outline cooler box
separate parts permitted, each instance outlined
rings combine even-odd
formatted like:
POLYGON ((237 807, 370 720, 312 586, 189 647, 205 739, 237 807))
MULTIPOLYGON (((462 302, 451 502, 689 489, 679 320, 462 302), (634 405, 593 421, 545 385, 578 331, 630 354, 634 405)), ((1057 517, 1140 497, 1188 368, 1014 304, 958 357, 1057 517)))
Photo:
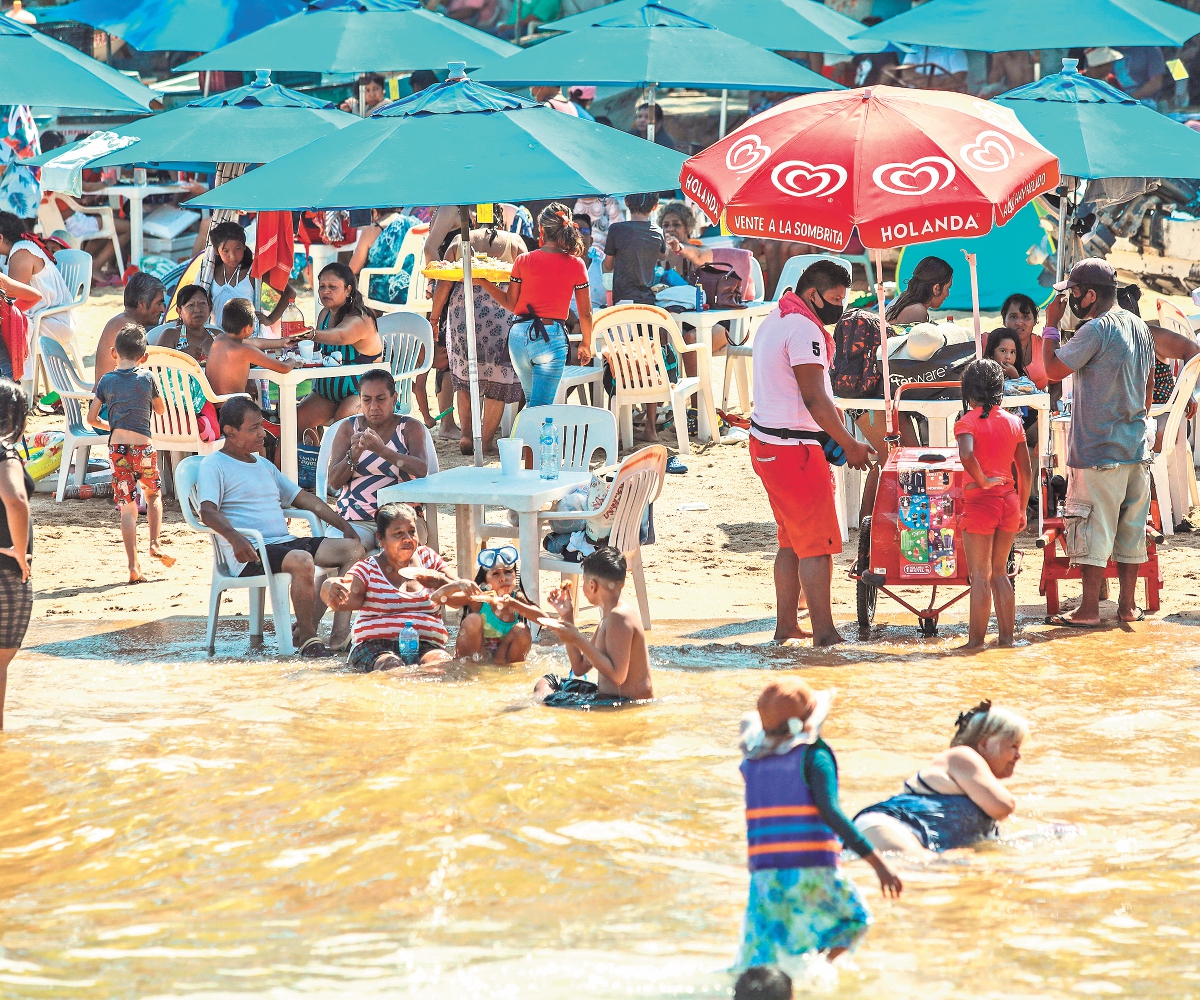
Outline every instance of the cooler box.
POLYGON ((959 528, 964 484, 967 478, 956 449, 920 448, 904 447, 892 451, 883 467, 872 517, 869 573, 878 579, 876 585, 901 586, 905 584, 932 585, 967 585, 967 563, 959 528))

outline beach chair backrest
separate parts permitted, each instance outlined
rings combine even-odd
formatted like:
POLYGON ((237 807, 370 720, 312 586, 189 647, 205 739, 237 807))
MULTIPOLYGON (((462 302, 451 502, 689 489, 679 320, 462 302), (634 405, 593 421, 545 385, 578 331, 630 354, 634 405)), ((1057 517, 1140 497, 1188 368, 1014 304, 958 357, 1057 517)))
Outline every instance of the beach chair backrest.
POLYGON ((799 278, 808 267, 820 260, 828 260, 838 264, 846 270, 848 275, 848 283, 853 277, 853 265, 847 258, 829 254, 804 254, 795 256, 786 261, 778 279, 772 301, 777 301, 788 288, 794 289, 799 278))
POLYGON ((614 477, 604 508, 615 503, 608 543, 626 555, 636 550, 641 545, 641 530, 647 506, 656 500, 661 490, 667 459, 667 449, 660 445, 651 445, 627 457, 614 477))
MULTIPOLYGON (((332 457, 333 443, 337 432, 341 425, 355 417, 346 417, 328 426, 321 441, 316 470, 314 494, 323 501, 329 501, 328 472, 332 457)), ((427 462, 427 474, 432 475, 440 471, 439 463, 433 437, 429 430, 422 421, 421 425, 424 431, 427 462)))
POLYGON ((186 354, 169 348, 152 346, 147 349, 148 356, 146 367, 157 383, 165 405, 164 414, 151 413, 151 435, 156 447, 176 444, 193 445, 199 442, 199 423, 192 401, 189 379, 194 378, 203 387, 207 386, 205 375, 198 361, 186 354))
POLYGON ((597 450, 603 452, 603 464, 607 466, 616 463, 618 455, 616 418, 610 411, 596 407, 577 405, 560 404, 524 408, 520 413, 512 436, 520 438, 537 453, 540 429, 547 416, 552 419, 560 434, 560 468, 587 471, 597 450))
POLYGON ((400 311, 381 316, 378 320, 378 329, 383 346, 382 362, 397 380, 397 408, 399 412, 409 412, 412 407, 412 394, 413 380, 423 372, 429 371, 432 365, 433 343, 432 327, 428 319, 419 313, 400 311))
POLYGON ((58 252, 54 258, 57 267, 71 296, 71 305, 78 306, 86 302, 90 292, 93 259, 90 254, 81 250, 65 249, 58 252))
POLYGON ((674 320, 666 311, 653 306, 625 305, 603 310, 593 319, 594 341, 607 360, 613 375, 617 396, 636 397, 645 394, 657 399, 670 390, 670 381, 663 348, 667 344, 681 346, 682 339, 674 320))
POLYGON ((41 336, 38 341, 43 363, 51 388, 61 396, 67 429, 74 434, 88 433, 92 429, 85 423, 85 401, 69 398, 65 393, 90 392, 92 387, 85 383, 75 370, 62 344, 50 336, 41 336))
POLYGON ((1177 442, 1180 427, 1185 417, 1186 408, 1195 389, 1200 371, 1200 355, 1195 355, 1185 364, 1177 379, 1171 398, 1171 406, 1162 439, 1162 454, 1168 457, 1172 454, 1177 442))
POLYGON ((406 300, 406 305, 411 306, 423 302, 427 297, 428 280, 422 272, 425 265, 425 245, 429 230, 429 225, 418 225, 413 227, 404 236, 396 260, 397 265, 403 266, 405 260, 411 255, 413 260, 406 300))
POLYGON ((1191 340, 1195 340, 1197 336, 1186 314, 1176 305, 1165 298, 1159 297, 1156 301, 1159 324, 1166 329, 1180 334, 1191 340))
POLYGON ((179 500, 181 513, 186 524, 195 531, 209 535, 214 555, 216 567, 220 574, 226 576, 237 575, 232 573, 220 546, 215 532, 200 520, 197 483, 201 464, 204 460, 204 456, 194 455, 183 459, 173 471, 173 476, 176 494, 179 500))

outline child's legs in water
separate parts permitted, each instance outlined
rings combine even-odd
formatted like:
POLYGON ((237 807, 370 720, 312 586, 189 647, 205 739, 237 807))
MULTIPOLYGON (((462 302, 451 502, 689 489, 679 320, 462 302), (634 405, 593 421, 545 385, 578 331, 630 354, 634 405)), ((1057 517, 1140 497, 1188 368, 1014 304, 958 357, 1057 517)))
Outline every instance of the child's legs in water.
MULTIPOLYGON (((997 540, 997 534, 981 534, 964 531, 963 537, 971 586, 969 638, 965 648, 983 648, 991 612, 992 578, 994 563, 993 553, 997 540)), ((1007 547, 1003 550, 1007 556, 1007 547)))
POLYGON ((530 629, 523 623, 517 623, 501 640, 494 653, 493 659, 496 664, 510 664, 522 662, 526 659, 532 643, 530 629))
MULTIPOLYGON (((864 486, 860 509, 860 520, 872 514, 882 464, 887 458, 886 433, 886 418, 882 410, 868 410, 857 419, 856 425, 878 457, 868 473, 864 486)), ((898 424, 902 447, 915 447, 920 444, 912 418, 905 414, 900 414, 898 424)))
POLYGON ((1012 646, 1015 627, 1015 595, 1012 583, 1008 575, 1008 557, 1016 536, 1015 532, 997 530, 993 538, 991 579, 992 597, 997 623, 1000 646, 1012 646))
POLYGON ((455 657, 464 658, 477 655, 483 651, 483 617, 477 613, 470 613, 465 616, 460 624, 455 647, 455 657))

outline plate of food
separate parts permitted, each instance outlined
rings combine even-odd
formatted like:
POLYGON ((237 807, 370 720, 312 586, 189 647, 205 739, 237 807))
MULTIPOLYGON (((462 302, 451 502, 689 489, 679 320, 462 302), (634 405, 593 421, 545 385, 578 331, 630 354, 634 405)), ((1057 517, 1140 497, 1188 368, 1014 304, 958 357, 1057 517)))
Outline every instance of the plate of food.
MULTIPOLYGON (((510 281, 512 266, 510 262, 476 253, 473 259, 472 268, 473 277, 500 283, 510 281)), ((464 277, 462 261, 439 260, 431 262, 424 267, 422 272, 425 277, 431 280, 462 281, 464 277)))

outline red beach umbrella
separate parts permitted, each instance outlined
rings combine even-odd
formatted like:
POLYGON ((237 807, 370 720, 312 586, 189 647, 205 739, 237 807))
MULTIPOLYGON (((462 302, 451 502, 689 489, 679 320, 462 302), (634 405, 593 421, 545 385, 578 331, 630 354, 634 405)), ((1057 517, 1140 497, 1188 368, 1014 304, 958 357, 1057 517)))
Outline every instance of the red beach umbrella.
MULTIPOLYGON (((683 190, 715 224, 723 217, 727 230, 738 235, 801 242, 840 252, 848 246, 855 227, 865 248, 879 250, 954 237, 980 236, 1006 222, 1038 194, 1055 188, 1059 183, 1058 158, 1040 145, 1008 109, 963 94, 884 87, 812 94, 792 99, 754 118, 684 164, 680 177, 683 190)), ((977 351, 981 349, 981 330, 975 305, 977 351)), ((884 351, 885 394, 891 397, 884 351)), ((974 255, 969 255, 974 293, 974 255)), ((880 286, 881 324, 885 324, 880 286)))

